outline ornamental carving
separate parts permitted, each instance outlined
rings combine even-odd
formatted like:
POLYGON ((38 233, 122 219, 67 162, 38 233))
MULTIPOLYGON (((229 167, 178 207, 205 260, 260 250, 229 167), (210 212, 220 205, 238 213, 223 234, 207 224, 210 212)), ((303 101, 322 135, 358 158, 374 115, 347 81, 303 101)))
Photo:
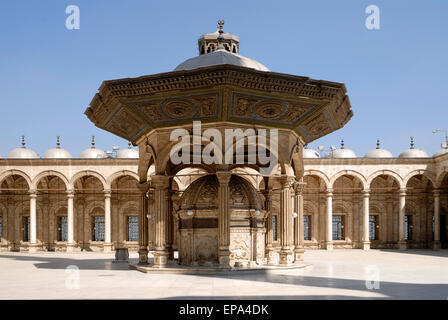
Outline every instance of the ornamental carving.
POLYGON ((134 116, 131 112, 123 108, 121 108, 113 118, 109 122, 106 126, 108 130, 117 134, 122 137, 133 137, 139 130, 143 125, 142 121, 138 118, 134 116))
POLYGON ((263 101, 257 104, 253 107, 253 114, 255 118, 266 120, 270 120, 279 118, 282 115, 287 111, 287 105, 284 103, 277 101, 273 101, 267 100, 269 101, 263 101))
POLYGON ((164 113, 170 117, 176 119, 191 118, 195 116, 198 110, 196 105, 190 101, 182 99, 169 99, 161 103, 161 108, 164 113))

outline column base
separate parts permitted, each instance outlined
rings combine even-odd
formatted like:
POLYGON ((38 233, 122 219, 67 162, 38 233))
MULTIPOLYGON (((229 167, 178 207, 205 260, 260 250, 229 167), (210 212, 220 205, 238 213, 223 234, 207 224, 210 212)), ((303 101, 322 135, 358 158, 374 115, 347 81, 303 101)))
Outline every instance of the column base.
POLYGON ((275 255, 274 254, 275 250, 271 245, 270 247, 266 247, 265 251, 266 259, 267 264, 271 265, 275 265, 277 263, 277 259, 275 259, 275 255))
POLYGON ((110 243, 105 243, 103 246, 103 252, 112 252, 112 244, 110 243))
POLYGON ((364 250, 370 250, 370 241, 363 241, 361 245, 361 249, 364 250))
POLYGON ((435 250, 440 250, 441 248, 441 242, 439 241, 433 241, 432 245, 432 249, 435 250))
POLYGON ((167 264, 168 266, 168 260, 169 254, 168 252, 164 250, 165 251, 155 251, 154 254, 154 267, 165 267, 167 264))
POLYGON ((222 267, 226 267, 224 268, 230 267, 230 253, 229 249, 225 248, 226 249, 219 249, 218 256, 218 262, 221 268, 222 267))
POLYGON ((398 249, 402 250, 406 250, 407 248, 407 243, 404 241, 399 241, 398 244, 398 249))
POLYGON ((294 263, 299 263, 303 261, 303 255, 305 251, 303 248, 295 248, 294 251, 294 263))
POLYGON ((66 250, 64 250, 68 253, 74 252, 75 250, 75 244, 71 243, 66 245, 66 250))
POLYGON ((331 242, 326 242, 326 250, 333 250, 333 243, 331 242))
POLYGON ((294 262, 294 254, 292 250, 281 250, 279 254, 279 265, 282 266, 291 266, 294 262))
POLYGON ((31 253, 35 253, 39 251, 39 248, 37 244, 29 244, 28 248, 28 252, 31 253))
POLYGON ((148 250, 144 249, 139 249, 138 254, 139 252, 139 260, 138 265, 148 265, 148 250))

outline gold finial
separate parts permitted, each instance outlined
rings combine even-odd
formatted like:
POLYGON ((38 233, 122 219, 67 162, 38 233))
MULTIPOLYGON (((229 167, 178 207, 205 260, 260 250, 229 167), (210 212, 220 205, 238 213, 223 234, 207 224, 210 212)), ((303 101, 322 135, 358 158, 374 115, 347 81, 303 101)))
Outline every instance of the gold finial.
POLYGON ((56 147, 58 150, 60 147, 60 136, 57 136, 57 140, 56 147))
POLYGON ((414 149, 414 137, 410 137, 411 140, 410 145, 410 149, 414 149))
POLYGON ((22 148, 26 148, 25 137, 26 136, 22 135, 22 140, 21 145, 22 143, 22 148))
POLYGON ((95 149, 95 136, 92 135, 91 144, 91 148, 94 149, 95 149))

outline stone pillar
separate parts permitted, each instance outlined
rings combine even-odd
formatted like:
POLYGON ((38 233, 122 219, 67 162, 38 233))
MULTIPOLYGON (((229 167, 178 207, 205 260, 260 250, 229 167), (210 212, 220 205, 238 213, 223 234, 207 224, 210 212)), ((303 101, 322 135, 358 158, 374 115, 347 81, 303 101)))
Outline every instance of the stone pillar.
POLYGON ((290 190, 291 184, 293 177, 282 175, 280 179, 281 188, 280 193, 280 237, 281 247, 279 259, 279 264, 285 266, 290 265, 294 262, 293 247, 293 231, 294 231, 293 227, 291 201, 291 195, 290 190))
POLYGON ((404 222, 405 214, 406 194, 406 189, 400 189, 399 194, 399 206, 398 227, 398 243, 399 249, 406 249, 407 245, 405 240, 404 237, 404 222))
POLYGON ((139 225, 139 251, 138 249, 139 256, 139 260, 138 265, 148 265, 148 220, 147 216, 149 212, 148 207, 149 203, 148 202, 147 194, 149 187, 149 182, 145 182, 138 185, 140 192, 140 200, 139 225))
POLYGON ((363 193, 363 205, 362 226, 363 224, 362 233, 362 249, 365 250, 369 250, 370 248, 369 227, 369 202, 370 194, 369 190, 363 190, 362 195, 363 193))
POLYGON ((231 171, 217 171, 216 174, 219 182, 218 197, 218 262, 221 267, 229 267, 230 259, 230 252, 229 248, 230 244, 230 225, 229 198, 230 194, 229 189, 229 183, 231 176, 231 171))
POLYGON ((173 239, 173 209, 172 196, 170 191, 168 191, 166 195, 166 199, 165 200, 168 208, 167 209, 167 214, 166 219, 167 217, 165 228, 166 226, 166 249, 168 253, 168 259, 172 261, 173 259, 174 261, 173 239))
POLYGON ((332 202, 333 196, 332 189, 328 189, 326 193, 327 200, 326 209, 326 214, 327 212, 326 219, 326 249, 329 250, 333 250, 332 229, 332 214, 333 216, 332 207, 332 202))
POLYGON ((274 263, 274 259, 273 235, 272 212, 272 197, 273 195, 272 188, 268 188, 264 190, 265 201, 266 217, 267 217, 266 222, 266 247, 265 252, 268 264, 272 264, 274 263))
POLYGON ((74 248, 74 214, 73 210, 74 192, 73 190, 68 190, 67 193, 67 244, 66 251, 68 252, 72 252, 74 248))
POLYGON ((434 201, 434 234, 433 249, 437 250, 441 248, 440 235, 440 192, 439 190, 435 190, 433 191, 434 201))
POLYGON ((152 184, 155 189, 154 193, 155 201, 154 224, 155 222, 155 242, 154 263, 154 267, 163 267, 168 264, 169 254, 167 247, 167 233, 168 215, 170 214, 169 197, 168 191, 169 187, 169 181, 170 177, 162 175, 156 175, 151 177, 152 184))
POLYGON ((36 208, 37 194, 35 190, 30 190, 30 235, 29 252, 36 252, 37 250, 37 223, 36 208))
POLYGON ((298 182, 294 182, 294 209, 298 216, 294 220, 294 262, 297 263, 303 261, 304 247, 304 241, 303 218, 303 189, 304 183, 298 182))
POLYGON ((104 191, 105 201, 105 213, 104 220, 105 224, 104 245, 104 252, 111 252, 112 248, 111 237, 111 192, 110 190, 106 190, 104 191))

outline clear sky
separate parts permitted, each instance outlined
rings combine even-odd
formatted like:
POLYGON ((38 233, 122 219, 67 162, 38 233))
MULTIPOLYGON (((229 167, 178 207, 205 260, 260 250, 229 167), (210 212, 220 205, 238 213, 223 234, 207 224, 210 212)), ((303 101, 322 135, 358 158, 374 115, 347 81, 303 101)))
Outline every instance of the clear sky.
POLYGON ((183 61, 197 55, 197 38, 204 33, 215 32, 217 19, 225 19, 224 31, 240 36, 240 53, 261 62, 272 71, 345 83, 355 116, 344 128, 312 143, 310 147, 337 145, 344 138, 346 148, 353 149, 359 157, 374 148, 377 138, 396 156, 409 146, 409 137, 414 135, 416 147, 424 149, 431 155, 440 148, 444 134, 432 134, 432 129, 448 129, 448 0, 376 0, 250 1, 246 0, 192 1, 44 0, 3 0, 0 4, 0 155, 5 157, 11 149, 19 147, 22 133, 27 137, 27 145, 42 157, 46 150, 55 146, 56 135, 60 135, 63 146, 76 158, 89 144, 91 135, 96 135, 97 147, 107 150, 116 145, 125 148, 128 142, 94 126, 83 113, 103 80, 138 76, 170 71, 183 61), (69 30, 65 28, 66 7, 73 4, 80 7, 80 30, 69 30), (365 25, 367 5, 376 4, 380 10, 380 30, 368 30, 365 25))

